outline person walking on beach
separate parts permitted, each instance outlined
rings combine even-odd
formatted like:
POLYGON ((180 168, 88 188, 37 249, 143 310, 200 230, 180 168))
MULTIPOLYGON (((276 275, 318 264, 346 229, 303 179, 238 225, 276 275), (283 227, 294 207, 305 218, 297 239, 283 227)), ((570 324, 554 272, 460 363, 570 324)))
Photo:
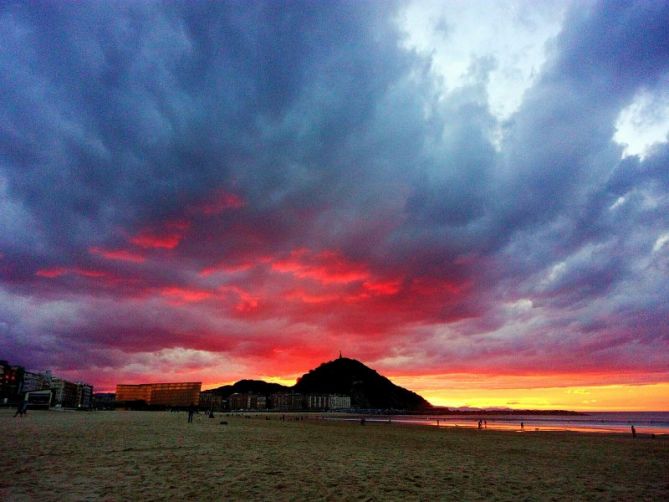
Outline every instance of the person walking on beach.
POLYGON ((520 427, 521 425, 521 430, 524 431, 524 422, 521 422, 520 427))
POLYGON ((193 402, 188 408, 188 423, 192 423, 193 421, 193 416, 195 412, 195 406, 193 402))
POLYGON ((21 398, 18 404, 17 405, 17 410, 15 414, 14 413, 14 418, 18 416, 23 417, 27 412, 28 403, 24 398, 22 395, 21 398))
POLYGON ((636 430, 633 424, 631 427, 631 432, 633 439, 636 438, 636 430))

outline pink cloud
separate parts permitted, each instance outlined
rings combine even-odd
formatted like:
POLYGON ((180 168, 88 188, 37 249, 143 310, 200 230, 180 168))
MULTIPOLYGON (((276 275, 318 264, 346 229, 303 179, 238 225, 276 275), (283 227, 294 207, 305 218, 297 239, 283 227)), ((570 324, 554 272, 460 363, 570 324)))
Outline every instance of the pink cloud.
POLYGON ((106 272, 98 270, 76 267, 53 267, 55 268, 42 269, 38 270, 35 275, 47 278, 57 278, 69 274, 77 275, 89 278, 100 278, 108 276, 106 272))
POLYGON ((41 269, 36 272, 35 275, 40 277, 51 278, 56 278, 65 275, 70 271, 66 268, 62 267, 52 267, 54 268, 41 269))
POLYGON ((212 292, 200 289, 176 287, 165 287, 160 290, 160 294, 173 300, 179 303, 189 303, 200 302, 211 298, 214 296, 212 292))
POLYGON ((142 248, 165 249, 173 249, 177 247, 183 239, 186 231, 190 228, 191 224, 188 220, 182 219, 177 219, 166 222, 157 229, 149 228, 142 230, 130 239, 130 242, 142 248))
POLYGON ((347 260, 335 251, 324 251, 316 254, 306 249, 297 249, 292 252, 288 258, 275 260, 270 267, 275 271, 282 273, 288 273, 302 279, 311 279, 325 284, 336 283, 347 283, 366 280, 370 277, 370 273, 365 266, 347 260))
POLYGON ((92 254, 100 256, 110 260, 124 261, 136 263, 142 263, 145 261, 145 257, 135 252, 122 249, 108 249, 97 247, 91 247, 88 251, 92 254))

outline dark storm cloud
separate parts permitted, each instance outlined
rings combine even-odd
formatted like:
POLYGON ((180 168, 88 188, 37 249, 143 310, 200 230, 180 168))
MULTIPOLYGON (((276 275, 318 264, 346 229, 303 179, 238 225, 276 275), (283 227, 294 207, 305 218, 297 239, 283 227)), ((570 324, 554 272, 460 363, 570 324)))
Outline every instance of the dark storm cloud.
MULTIPOLYGON (((661 191, 666 191, 666 177, 656 165, 667 165, 661 153, 646 161, 642 169, 637 158, 620 161, 620 149, 612 141, 616 118, 622 108, 630 103, 637 90, 659 84, 669 71, 669 35, 662 27, 669 16, 669 8, 663 3, 633 3, 605 2, 588 9, 573 9, 557 42, 553 59, 537 84, 529 90, 521 110, 513 117, 508 142, 504 145, 499 198, 509 232, 530 230, 529 236, 540 234, 554 241, 549 243, 558 255, 570 252, 587 243, 626 236, 625 225, 638 225, 640 221, 614 217, 609 208, 631 188, 659 184, 661 191), (550 235, 551 226, 559 231, 550 235)), ((666 225, 666 219, 656 214, 653 220, 666 225)), ((546 248, 544 243, 538 243, 538 249, 546 248)))
MULTIPOLYGON (((637 25, 621 25, 628 17, 617 11, 618 17, 612 18, 605 8, 585 20, 577 20, 566 28, 560 38, 564 52, 553 62, 538 84, 530 90, 521 110, 515 118, 505 161, 509 175, 502 185, 504 191, 515 195, 508 217, 512 224, 523 227, 536 221, 542 223, 566 212, 582 211, 595 190, 601 190, 600 183, 608 177, 617 163, 618 151, 611 143, 616 117, 641 86, 651 84, 667 72, 669 51, 660 49, 668 44, 666 32, 651 32, 657 39, 647 35, 642 19, 634 16, 637 25), (645 43, 641 48, 636 41, 636 67, 643 68, 643 73, 627 73, 630 32, 645 43), (606 39, 606 52, 601 47, 606 39)), ((652 14, 652 24, 658 18, 667 19, 665 4, 652 4, 662 8, 652 14)))
MULTIPOLYGON (((540 367, 551 350, 562 355, 555 365, 570 366, 568 345, 559 345, 561 332, 607 340, 627 339, 608 324, 594 322, 622 310, 645 355, 657 349, 654 324, 631 319, 667 319, 658 277, 667 275, 666 247, 653 251, 656 241, 667 228, 667 147, 660 147, 643 161, 635 157, 620 160, 621 147, 612 142, 616 118, 639 90, 664 86, 669 69, 669 6, 661 2, 601 3, 573 9, 551 51, 544 71, 527 92, 521 107, 503 126, 505 137, 499 146, 491 140, 499 124, 488 108, 485 83, 496 62, 483 58, 471 66, 469 84, 441 99, 428 61, 401 47, 402 36, 393 21, 396 6, 388 3, 191 2, 187 4, 118 2, 81 5, 58 3, 5 4, 1 9, 0 103, 0 274, 5 289, 0 327, 9 334, 8 358, 45 345, 84 351, 101 364, 112 364, 103 349, 117 348, 130 353, 182 347, 246 355, 293 343, 316 347, 318 331, 357 343, 380 341, 365 353, 380 355, 385 340, 419 346, 409 328, 451 323, 468 336, 450 346, 440 329, 421 331, 418 339, 437 348, 415 365, 435 368, 467 353, 474 366, 497 350, 503 367, 514 365, 512 355, 522 353, 520 367, 540 367), (520 314, 502 305, 531 298, 538 316, 524 335, 507 330, 502 339, 463 348, 469 335, 504 330, 520 314), (21 320, 26 313, 18 305, 42 311, 34 323, 21 320), (278 343, 275 331, 282 330, 286 343, 278 343)), ((596 358, 602 366, 623 364, 624 355, 615 352, 596 358)), ((599 351, 586 343, 583 357, 599 351)))
MULTIPOLYGON (((166 215, 207 189, 241 178, 264 196, 290 182, 289 166, 281 165, 296 146, 287 144, 292 130, 281 132, 280 123, 295 100, 326 85, 335 85, 333 111, 320 128, 312 123, 307 128, 319 143, 329 143, 354 124, 363 122, 374 101, 374 87, 383 87, 392 76, 382 74, 393 68, 374 69, 366 52, 379 56, 393 47, 383 48, 384 32, 375 35, 383 40, 377 43, 362 28, 372 13, 358 12, 349 5, 339 9, 296 4, 290 9, 277 5, 191 4, 182 10, 151 4, 120 3, 112 7, 94 3, 89 10, 63 4, 8 5, 2 13, 7 42, 3 60, 4 88, 8 89, 3 147, 9 195, 22 201, 39 219, 53 244, 63 241, 62 231, 67 229, 65 245, 91 239, 72 230, 110 232, 110 225, 166 215), (337 110, 347 100, 349 108, 337 116, 337 110)), ((313 155, 314 146, 307 143, 294 156, 313 155)), ((323 117, 300 116, 295 120, 315 122, 323 117)), ((317 93, 305 111, 321 102, 317 93)))

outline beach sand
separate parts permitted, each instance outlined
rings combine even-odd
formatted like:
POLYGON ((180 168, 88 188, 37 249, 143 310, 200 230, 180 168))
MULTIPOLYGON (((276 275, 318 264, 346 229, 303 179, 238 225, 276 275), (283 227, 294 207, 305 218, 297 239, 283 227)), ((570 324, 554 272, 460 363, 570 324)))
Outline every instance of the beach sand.
POLYGON ((617 435, 552 432, 525 433, 432 427, 311 420, 302 421, 254 418, 197 415, 193 424, 188 424, 185 413, 153 412, 78 412, 30 411, 25 419, 13 418, 11 410, 0 410, 0 500, 75 500, 88 499, 121 500, 195 499, 202 500, 636 500, 669 500, 669 438, 649 439, 617 435))

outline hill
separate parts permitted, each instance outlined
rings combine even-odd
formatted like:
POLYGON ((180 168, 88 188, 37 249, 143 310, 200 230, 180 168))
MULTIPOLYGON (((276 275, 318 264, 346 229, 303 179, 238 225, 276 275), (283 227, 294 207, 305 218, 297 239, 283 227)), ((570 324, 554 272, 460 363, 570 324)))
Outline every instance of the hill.
POLYGON ((414 411, 427 410, 433 407, 423 398, 417 394, 394 384, 388 379, 357 360, 341 357, 340 358, 324 363, 300 377, 293 387, 257 380, 241 380, 232 385, 228 385, 204 391, 226 398, 235 393, 249 393, 268 396, 274 393, 317 393, 350 395, 352 407, 370 409, 388 409, 414 411))
POLYGON ((260 380, 255 380, 245 379, 237 382, 232 385, 227 385, 205 391, 206 392, 226 398, 235 393, 249 393, 261 395, 270 395, 274 393, 292 392, 292 388, 280 384, 267 382, 260 380))
POLYGON ((362 363, 353 359, 341 357, 325 363, 301 376, 293 388, 295 392, 304 393, 331 393, 351 395, 352 407, 365 408, 407 410, 414 411, 431 408, 431 404, 417 394, 394 384, 388 379, 362 363))

